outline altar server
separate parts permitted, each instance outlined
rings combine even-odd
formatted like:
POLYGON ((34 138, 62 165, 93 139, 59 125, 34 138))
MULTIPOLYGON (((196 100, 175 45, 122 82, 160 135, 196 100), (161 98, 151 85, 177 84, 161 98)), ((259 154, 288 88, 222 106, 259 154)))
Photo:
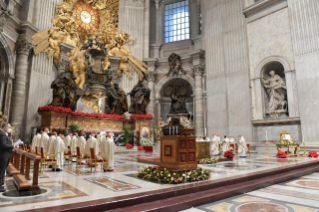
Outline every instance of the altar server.
MULTIPOLYGON (((70 147, 71 143, 72 133, 70 133, 64 138, 64 142, 66 149, 68 148, 69 145, 70 147)), ((68 150, 66 150, 66 154, 67 152, 68 150)))
POLYGON ((238 138, 239 136, 238 149, 238 153, 239 157, 246 157, 246 152, 248 148, 247 149, 247 145, 243 136, 239 135, 238 138))
POLYGON ((85 132, 82 132, 82 133, 79 139, 78 140, 77 146, 79 146, 81 154, 83 154, 85 150, 86 141, 85 136, 85 132))
POLYGON ((105 134, 101 135, 101 155, 103 155, 106 157, 104 158, 107 162, 107 165, 104 170, 106 171, 113 172, 114 170, 114 156, 116 148, 116 146, 113 139, 112 138, 112 134, 109 133, 107 136, 107 138, 105 138, 105 134))
POLYGON ((223 141, 223 146, 222 147, 223 153, 230 150, 229 141, 228 137, 226 136, 228 135, 225 135, 223 141))
POLYGON ((220 154, 219 149, 219 143, 216 135, 214 134, 213 133, 212 143, 211 147, 212 155, 215 156, 220 154))
POLYGON ((62 171, 63 169, 64 162, 64 158, 65 144, 63 140, 64 140, 64 135, 62 134, 60 134, 54 142, 53 149, 52 153, 56 155, 57 165, 57 170, 55 171, 62 171))
POLYGON ((49 142, 49 138, 50 138, 48 134, 49 133, 49 129, 47 128, 45 128, 43 133, 42 134, 41 138, 41 142, 40 142, 38 150, 40 154, 40 152, 42 147, 43 147, 44 151, 45 152, 46 152, 45 148, 48 142, 49 142))

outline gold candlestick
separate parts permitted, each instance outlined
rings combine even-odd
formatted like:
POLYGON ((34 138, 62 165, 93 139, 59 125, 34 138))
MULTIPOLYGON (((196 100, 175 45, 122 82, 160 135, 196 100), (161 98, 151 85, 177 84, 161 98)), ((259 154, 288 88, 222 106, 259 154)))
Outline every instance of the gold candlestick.
POLYGON ((305 143, 306 142, 303 142, 304 150, 303 156, 307 156, 306 152, 305 143))
POLYGON ((266 157, 269 157, 269 152, 268 145, 268 141, 266 144, 266 157))

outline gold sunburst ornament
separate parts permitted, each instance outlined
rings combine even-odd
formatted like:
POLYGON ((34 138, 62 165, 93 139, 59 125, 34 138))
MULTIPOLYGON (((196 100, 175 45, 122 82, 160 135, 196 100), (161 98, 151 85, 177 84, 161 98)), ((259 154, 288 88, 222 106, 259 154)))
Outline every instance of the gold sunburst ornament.
POLYGON ((91 5, 82 0, 80 1, 79 1, 74 4, 74 10, 75 10, 77 14, 76 27, 78 31, 84 33, 91 30, 94 32, 97 31, 97 30, 99 26, 99 14, 98 10, 94 9, 93 8, 91 5))

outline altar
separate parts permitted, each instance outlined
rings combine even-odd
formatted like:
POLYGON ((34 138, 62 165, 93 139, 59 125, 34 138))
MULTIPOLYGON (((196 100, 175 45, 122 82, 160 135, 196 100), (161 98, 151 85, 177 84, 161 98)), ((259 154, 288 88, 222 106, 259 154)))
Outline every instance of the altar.
POLYGON ((294 141, 291 137, 290 133, 283 130, 284 131, 280 133, 280 140, 276 145, 278 152, 282 151, 282 149, 286 148, 287 150, 287 157, 294 156, 295 156, 299 157, 300 145, 300 143, 294 141), (293 152, 289 151, 292 150, 293 152))

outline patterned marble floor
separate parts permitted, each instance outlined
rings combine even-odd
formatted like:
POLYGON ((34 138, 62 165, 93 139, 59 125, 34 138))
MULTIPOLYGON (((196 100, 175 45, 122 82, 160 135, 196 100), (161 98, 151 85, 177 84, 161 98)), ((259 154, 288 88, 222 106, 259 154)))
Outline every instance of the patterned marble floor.
MULTIPOLYGON (((39 179, 40 187, 47 190, 47 192, 38 196, 13 198, 7 197, 0 193, 0 212, 19 211, 31 209, 48 207, 95 200, 125 195, 174 187, 179 185, 166 185, 149 182, 138 179, 133 176, 141 166, 154 166, 148 164, 137 162, 138 157, 147 158, 155 158, 160 156, 157 153, 151 154, 134 150, 128 151, 124 149, 117 149, 115 156, 115 172, 103 172, 99 166, 96 173, 91 173, 89 167, 83 165, 77 169, 75 163, 65 166, 63 172, 53 172, 49 169, 46 169, 39 179)), ((309 208, 316 208, 314 203, 317 197, 316 194, 317 191, 319 196, 319 173, 303 178, 308 180, 296 179, 295 181, 287 182, 289 185, 284 184, 262 190, 256 191, 243 196, 211 204, 210 206, 204 206, 193 210, 210 211, 219 211, 206 208, 209 207, 218 207, 225 208, 229 207, 232 210, 241 204, 252 203, 267 203, 279 204, 286 192, 294 192, 294 195, 290 195, 290 198, 299 198, 295 195, 302 193, 305 189, 309 189, 314 192, 308 194, 315 196, 311 197, 309 208), (262 199, 264 201, 245 201, 251 197, 262 199), (309 188, 309 182, 317 188, 309 188), (276 195, 279 197, 274 200, 270 198, 276 195), (234 200, 242 198, 239 202, 234 200), (290 189, 291 187, 298 190, 290 189)), ((283 159, 278 159, 274 157, 267 158, 263 156, 253 156, 244 159, 242 158, 236 158, 232 161, 222 162, 212 165, 199 165, 205 169, 211 171, 211 180, 241 175, 276 168, 289 166, 304 163, 314 159, 310 159, 306 157, 283 159)), ((8 177, 6 181, 9 190, 13 189, 12 184, 12 178, 8 177)), ((304 203, 299 205, 297 201, 292 201, 288 204, 294 204, 294 207, 305 207, 304 203)), ((285 211, 293 211, 292 206, 282 206, 290 209, 285 211)), ((244 207, 239 211, 250 211, 244 207)), ((304 199, 307 196, 301 195, 304 199)), ((218 210, 223 212, 228 210, 218 210)))
POLYGON ((271 186, 241 195, 208 204, 182 211, 180 212, 319 212, 319 172, 317 172, 297 179, 271 186))

